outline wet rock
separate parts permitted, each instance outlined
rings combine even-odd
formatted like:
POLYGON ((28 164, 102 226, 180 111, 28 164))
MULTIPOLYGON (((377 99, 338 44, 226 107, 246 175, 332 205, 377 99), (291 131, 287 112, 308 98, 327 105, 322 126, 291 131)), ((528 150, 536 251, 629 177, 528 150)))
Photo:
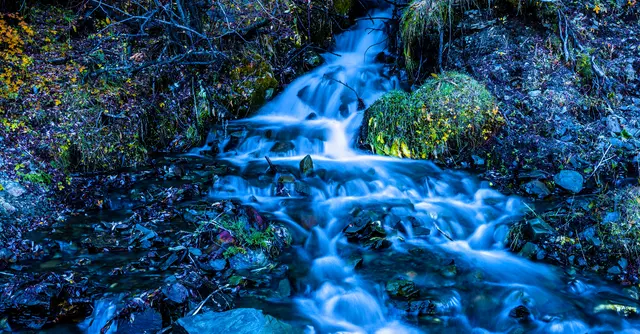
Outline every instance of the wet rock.
POLYGON ((262 267, 268 264, 268 259, 265 253, 260 250, 247 250, 246 254, 239 253, 230 258, 229 261, 230 267, 236 270, 249 270, 257 268, 262 267))
POLYGON ((172 265, 176 262, 177 262, 179 258, 177 254, 176 256, 176 253, 172 253, 167 259, 161 266, 161 268, 164 272, 165 271, 172 265))
POLYGON ((519 179, 545 179, 550 176, 550 175, 543 171, 537 170, 530 170, 532 171, 527 171, 519 173, 517 177, 519 179))
POLYGON ((289 151, 294 149, 295 145, 291 142, 276 142, 270 150, 272 152, 277 153, 281 153, 289 151))
POLYGON ((8 214, 12 214, 16 212, 17 210, 14 206, 7 202, 4 198, 0 197, 0 208, 5 212, 8 214))
POLYGON ((304 119, 309 120, 314 120, 318 118, 318 115, 314 112, 311 113, 304 119))
POLYGON ((525 306, 521 305, 514 308, 509 312, 509 317, 517 319, 521 321, 530 319, 531 315, 531 313, 529 309, 525 306))
POLYGON ((189 295, 189 291, 180 283, 176 283, 169 286, 162 287, 162 291, 166 298, 170 300, 175 303, 180 304, 184 303, 187 299, 189 295))
POLYGON ((243 308, 239 308, 224 312, 209 312, 179 319, 174 325, 174 329, 175 333, 184 334, 201 334, 205 333, 214 334, 225 334, 229 333, 242 334, 286 334, 295 332, 292 326, 273 317, 268 315, 264 315, 261 310, 243 308))
POLYGON ((4 190, 11 196, 16 198, 21 196, 26 193, 26 189, 16 182, 8 182, 7 184, 3 185, 5 189, 4 190))
POLYGON ((148 307, 144 312, 139 313, 135 313, 126 320, 121 319, 118 323, 118 333, 159 333, 162 329, 162 317, 160 313, 148 307))
POLYGON ((523 187, 526 193, 533 195, 535 195, 539 198, 543 198, 551 194, 551 192, 542 181, 534 180, 525 184, 523 187))
POLYGON ((227 265, 227 261, 224 259, 214 259, 216 260, 211 260, 207 263, 208 267, 204 270, 211 271, 221 271, 225 269, 227 265))
POLYGON ((278 284, 278 288, 277 292, 280 297, 285 298, 290 296, 291 294, 291 286, 289 280, 285 278, 285 279, 280 280, 278 284))
POLYGON ((579 193, 583 188, 584 179, 581 174, 575 171, 569 170, 563 170, 554 176, 554 182, 560 187, 566 190, 570 191, 574 193, 579 193))
POLYGON ((411 299, 415 299, 419 297, 419 291, 416 287, 414 282, 406 280, 390 280, 386 285, 386 290, 390 297, 399 299, 403 299, 407 300, 411 299))
POLYGON ((302 196, 310 196, 311 194, 311 187, 306 183, 299 181, 298 180, 295 184, 294 189, 296 193, 302 196))
POLYGON ((308 51, 305 53, 304 60, 304 64, 308 66, 309 68, 313 68, 321 65, 324 61, 324 59, 316 52, 312 51, 308 51))
POLYGON ((348 263, 350 267, 354 269, 358 269, 362 267, 364 260, 362 256, 353 254, 355 255, 350 256, 348 260, 348 263))
POLYGON ((479 166, 481 166, 485 165, 485 160, 482 158, 476 155, 472 155, 472 157, 474 165, 479 166))
POLYGON ((312 158, 310 155, 306 155, 300 162, 300 166, 299 164, 301 175, 306 176, 310 176, 313 172, 314 166, 312 158))
POLYGON ((608 274, 617 275, 621 274, 622 272, 619 266, 612 266, 608 268, 607 272, 608 274))
POLYGON ((538 246, 530 242, 527 242, 523 247, 518 254, 523 257, 527 258, 531 258, 536 254, 538 250, 538 246))
POLYGON ((293 183, 295 182, 295 178, 294 176, 289 174, 287 174, 279 176, 277 182, 280 183, 293 183))
POLYGON ((537 241, 541 239, 546 236, 554 234, 555 232, 553 228, 543 220, 539 218, 535 218, 527 222, 525 226, 525 232, 527 236, 530 240, 537 241))
POLYGON ((608 128, 610 132, 617 134, 621 133, 622 131, 622 129, 620 123, 618 119, 612 116, 608 116, 606 122, 608 128))

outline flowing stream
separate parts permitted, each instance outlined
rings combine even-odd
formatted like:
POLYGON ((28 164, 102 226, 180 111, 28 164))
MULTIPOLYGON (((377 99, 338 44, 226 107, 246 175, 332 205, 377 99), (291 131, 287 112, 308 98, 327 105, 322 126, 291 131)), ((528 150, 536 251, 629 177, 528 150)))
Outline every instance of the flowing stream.
MULTIPOLYGON (((430 162, 382 157, 358 150, 356 143, 363 116, 363 104, 368 107, 386 92, 399 88, 399 81, 377 57, 387 47, 386 18, 391 16, 391 9, 373 11, 349 30, 337 36, 334 51, 323 55, 325 63, 292 83, 252 118, 232 122, 222 129, 212 130, 208 146, 190 153, 197 156, 203 150, 218 150, 217 159, 233 166, 228 174, 216 176, 209 192, 210 200, 236 199, 287 224, 297 242, 292 254, 295 262, 304 264, 303 277, 297 278, 298 292, 287 312, 298 314, 308 333, 417 333, 424 332, 477 333, 591 333, 595 332, 638 333, 637 295, 593 278, 576 276, 553 266, 532 262, 508 251, 505 242, 509 225, 521 218, 526 210, 519 199, 503 195, 464 172, 442 170, 430 162), (387 237, 376 239, 372 249, 347 239, 344 233, 362 228, 356 221, 362 217, 369 218, 365 227, 387 233, 387 237), (404 293, 414 295, 411 302, 390 298, 394 282, 402 285, 404 293), (313 160, 313 173, 300 172, 300 163, 308 154, 313 160), (263 178, 270 167, 265 155, 276 168, 277 187, 272 177, 263 178)), ((93 328, 85 324, 84 330, 90 332, 101 327, 114 312, 114 303, 105 299, 96 304, 93 328)))
POLYGON ((363 114, 361 104, 370 105, 385 92, 399 88, 399 81, 375 57, 386 48, 385 18, 391 15, 390 10, 379 10, 358 21, 353 28, 337 36, 334 52, 323 55, 326 63, 296 80, 255 116, 229 125, 230 138, 217 143, 221 158, 239 167, 240 173, 217 178, 210 192, 210 197, 240 199, 264 212, 270 212, 293 228, 305 243, 295 252, 299 259, 311 263, 305 282, 306 290, 296 297, 296 307, 310 322, 308 332, 407 333, 433 331, 481 333, 531 331, 550 333, 582 333, 598 331, 635 332, 639 323, 614 312, 611 305, 637 307, 637 303, 619 290, 599 282, 567 275, 557 268, 529 261, 507 251, 504 244, 509 224, 521 217, 524 207, 517 198, 504 196, 465 173, 442 170, 429 162, 375 156, 355 148, 363 114), (402 232, 391 240, 391 248, 381 251, 371 251, 347 242, 343 231, 357 210, 385 212, 379 226, 386 229, 398 228, 402 232), (415 311, 415 317, 400 314, 398 304, 388 299, 384 284, 391 279, 414 281, 428 312, 415 311), (264 156, 269 156, 285 181, 291 172, 300 181, 284 182, 284 189, 275 189, 271 183, 262 183, 255 176, 269 168, 264 156), (315 169, 313 176, 296 175, 300 160, 311 154, 315 169), (353 254, 362 254, 362 270, 354 270, 353 254))

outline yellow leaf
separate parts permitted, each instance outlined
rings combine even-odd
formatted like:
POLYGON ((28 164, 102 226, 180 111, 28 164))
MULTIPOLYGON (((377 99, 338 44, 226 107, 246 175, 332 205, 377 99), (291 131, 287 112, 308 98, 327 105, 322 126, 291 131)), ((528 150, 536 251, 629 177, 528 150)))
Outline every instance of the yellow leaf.
POLYGON ((59 106, 62 102, 58 99, 57 99, 54 101, 56 106, 59 106))
POLYGON ((402 142, 400 146, 401 146, 401 150, 404 157, 411 158, 411 153, 406 143, 404 142, 402 142))
POLYGON ((107 24, 110 24, 111 22, 109 17, 107 17, 105 21, 106 21, 107 24))

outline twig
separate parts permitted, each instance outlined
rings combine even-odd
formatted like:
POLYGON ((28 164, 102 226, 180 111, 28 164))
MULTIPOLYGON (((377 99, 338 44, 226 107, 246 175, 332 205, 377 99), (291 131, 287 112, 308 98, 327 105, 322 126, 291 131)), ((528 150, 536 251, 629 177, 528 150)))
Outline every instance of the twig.
POLYGON ((447 234, 447 233, 440 229, 438 225, 434 221, 434 225, 437 230, 446 238, 450 241, 454 241, 452 237, 447 234))
POLYGON ((224 288, 226 288, 230 285, 228 284, 227 284, 223 286, 214 291, 205 298, 194 311, 191 315, 191 316, 195 316, 202 308, 207 301, 216 293, 223 289, 224 288))
POLYGON ((612 146, 612 144, 608 144, 610 145, 608 146, 600 160, 594 169, 594 170, 590 175, 589 177, 593 177, 597 171, 601 166, 604 162, 609 160, 612 158, 609 158, 605 160, 605 158, 608 152, 612 146))

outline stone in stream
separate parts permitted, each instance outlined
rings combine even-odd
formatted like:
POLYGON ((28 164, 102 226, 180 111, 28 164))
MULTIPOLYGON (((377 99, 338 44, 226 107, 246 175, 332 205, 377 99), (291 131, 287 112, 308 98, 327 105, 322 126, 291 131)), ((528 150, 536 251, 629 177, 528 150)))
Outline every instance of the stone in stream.
POLYGON ((281 298, 285 298, 290 296, 291 294, 291 286, 289 280, 287 278, 281 279, 278 284, 278 288, 277 293, 281 298))
POLYGON ((390 280, 386 285, 386 290, 390 297, 399 299, 403 299, 407 300, 411 299, 415 299, 419 297, 419 291, 416 287, 414 282, 407 280, 390 280))
POLYGON ((583 188, 584 179, 581 174, 575 171, 571 170, 563 170, 554 176, 554 182, 560 187, 566 190, 570 191, 574 193, 579 193, 583 188))
POLYGON ((527 242, 523 247, 518 254, 523 257, 528 258, 532 258, 534 254, 536 254, 538 250, 538 246, 530 242, 527 242))
POLYGON ((310 196, 311 194, 311 187, 307 184, 303 182, 299 181, 297 181, 294 186, 294 189, 296 193, 302 196, 310 196))
POLYGON ((208 312, 192 316, 179 319, 174 324, 174 332, 181 334, 225 334, 229 333, 238 334, 286 334, 295 332, 292 326, 269 315, 264 315, 261 310, 246 308, 240 308, 222 312, 208 312))
POLYGON ((280 153, 286 152, 294 149, 295 145, 291 142, 287 141, 288 142, 276 142, 270 150, 271 152, 280 153))
POLYGON ((301 175, 304 176, 308 176, 312 174, 313 172, 314 166, 312 158, 310 155, 306 155, 300 162, 300 166, 299 164, 301 175))

